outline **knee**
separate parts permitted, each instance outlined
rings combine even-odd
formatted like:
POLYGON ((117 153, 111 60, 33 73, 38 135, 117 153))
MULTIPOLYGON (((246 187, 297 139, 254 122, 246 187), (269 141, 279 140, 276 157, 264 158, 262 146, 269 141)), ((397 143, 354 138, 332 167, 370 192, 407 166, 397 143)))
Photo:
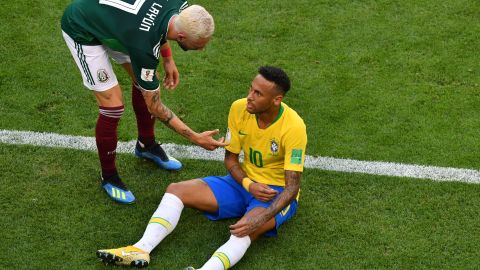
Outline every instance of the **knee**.
POLYGON ((172 183, 167 187, 166 192, 169 193, 176 195, 178 197, 183 201, 182 194, 183 194, 182 189, 182 183, 172 183))

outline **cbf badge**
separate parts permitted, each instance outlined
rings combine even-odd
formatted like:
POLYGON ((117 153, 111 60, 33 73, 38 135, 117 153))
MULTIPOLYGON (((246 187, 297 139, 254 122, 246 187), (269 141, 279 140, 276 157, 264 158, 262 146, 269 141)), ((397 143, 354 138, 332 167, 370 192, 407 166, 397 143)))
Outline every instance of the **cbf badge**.
POLYGON ((271 144, 270 149, 272 153, 273 156, 276 156, 277 155, 279 150, 279 146, 278 142, 275 139, 271 139, 271 144))

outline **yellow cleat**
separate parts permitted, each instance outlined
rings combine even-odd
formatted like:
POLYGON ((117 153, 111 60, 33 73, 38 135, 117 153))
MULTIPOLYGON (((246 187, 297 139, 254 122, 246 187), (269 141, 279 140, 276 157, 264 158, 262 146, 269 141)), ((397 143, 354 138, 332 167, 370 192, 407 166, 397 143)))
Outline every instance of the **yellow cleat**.
POLYGON ((139 268, 147 267, 150 261, 149 253, 146 252, 133 246, 126 246, 128 247, 123 247, 115 249, 98 250, 96 253, 97 257, 101 259, 104 263, 112 263, 118 265, 126 265, 139 268))

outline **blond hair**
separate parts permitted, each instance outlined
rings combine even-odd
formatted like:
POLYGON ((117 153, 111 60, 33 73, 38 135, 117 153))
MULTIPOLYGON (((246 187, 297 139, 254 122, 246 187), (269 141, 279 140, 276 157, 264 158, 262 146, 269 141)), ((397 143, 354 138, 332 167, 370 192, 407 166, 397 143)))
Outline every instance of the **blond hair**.
POLYGON ((213 18, 206 9, 198 5, 192 5, 181 11, 178 17, 175 21, 175 30, 178 32, 184 32, 188 38, 190 37, 196 40, 202 38, 209 38, 213 35, 214 29, 214 22, 213 18))

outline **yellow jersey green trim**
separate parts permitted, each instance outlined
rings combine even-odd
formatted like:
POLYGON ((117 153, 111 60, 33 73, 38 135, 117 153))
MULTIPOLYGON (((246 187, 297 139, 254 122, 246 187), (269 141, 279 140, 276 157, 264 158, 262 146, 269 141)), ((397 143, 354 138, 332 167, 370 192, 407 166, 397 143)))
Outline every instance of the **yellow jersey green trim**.
MULTIPOLYGON (((284 111, 284 107, 282 103, 279 110, 279 112, 273 122, 268 125, 267 128, 269 127, 279 120, 283 113, 284 111)), ((257 123, 257 127, 258 125, 258 116, 256 113, 255 116, 257 123)))
POLYGON ((276 118, 275 119, 269 126, 273 125, 273 124, 279 120, 282 115, 284 111, 284 106, 281 104, 279 112, 276 118))

